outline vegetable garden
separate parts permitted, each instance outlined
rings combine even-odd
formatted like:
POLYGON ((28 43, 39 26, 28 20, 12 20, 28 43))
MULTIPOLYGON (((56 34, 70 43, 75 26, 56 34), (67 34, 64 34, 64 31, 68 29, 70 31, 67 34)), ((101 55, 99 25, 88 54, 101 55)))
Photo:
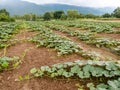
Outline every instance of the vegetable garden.
POLYGON ((56 21, 44 21, 28 22, 4 23, 0 23, 0 86, 0 90, 120 90, 120 32, 120 22, 105 22, 83 21, 78 20, 68 21, 64 21, 58 20, 56 21), (116 34, 117 38, 114 38, 116 34))

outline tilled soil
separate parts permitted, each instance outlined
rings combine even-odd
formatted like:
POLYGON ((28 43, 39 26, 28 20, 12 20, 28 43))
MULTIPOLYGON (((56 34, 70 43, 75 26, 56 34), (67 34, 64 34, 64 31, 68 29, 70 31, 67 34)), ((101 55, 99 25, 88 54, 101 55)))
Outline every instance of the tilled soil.
MULTIPOLYGON (((81 82, 77 80, 66 80, 62 79, 58 80, 59 79, 54 79, 46 77, 40 78, 33 78, 28 80, 18 81, 18 77, 20 76, 24 76, 30 74, 30 69, 35 67, 38 68, 41 66, 48 65, 53 65, 53 64, 65 62, 70 61, 74 61, 79 59, 80 60, 84 60, 86 59, 80 56, 81 55, 74 54, 62 56, 57 56, 57 54, 56 50, 43 47, 39 48, 36 48, 36 45, 33 43, 28 42, 26 41, 22 41, 24 42, 19 42, 14 45, 11 46, 7 48, 6 56, 18 56, 21 58, 22 62, 16 69, 2 72, 1 74, 0 72, 0 90, 77 90, 77 87, 74 85, 77 83, 81 83, 81 85, 84 85, 88 83, 83 81, 81 82)), ((22 32, 16 35, 13 39, 19 39, 28 38, 37 34, 38 33, 30 32, 29 32, 25 30, 25 32, 22 32)), ((82 42, 82 43, 75 38, 73 37, 69 37, 68 35, 68 38, 81 45, 86 51, 90 51, 90 50, 94 51, 94 50, 98 51, 93 47, 89 46, 82 42)), ((98 50, 101 54, 103 53, 111 56, 113 55, 109 53, 105 53, 105 51, 103 50, 98 50)), ((58 32, 54 32, 62 36, 66 36, 67 38, 66 34, 58 32)), ((0 50, 0 51, 4 51, 2 50, 0 50)), ((3 54, 2 52, 1 55, 3 54)), ((85 90, 87 90, 86 88, 85 90)))
POLYGON ((66 33, 61 32, 59 31, 53 30, 54 32, 55 33, 67 38, 71 40, 72 41, 73 41, 79 45, 84 51, 89 52, 87 51, 91 52, 95 52, 100 55, 100 59, 103 60, 107 60, 107 59, 111 60, 109 59, 113 60, 111 59, 116 60, 114 59, 118 60, 119 59, 118 55, 116 55, 108 50, 109 49, 103 48, 98 48, 93 45, 89 45, 84 42, 80 40, 76 37, 73 37, 69 35, 66 33), (103 53, 104 51, 104 55, 103 53))
MULTIPOLYGON (((50 65, 54 64, 68 61, 72 61, 80 59, 80 60, 84 60, 84 58, 76 54, 69 55, 63 56, 59 56, 58 58, 56 51, 54 49, 50 49, 42 47, 40 48, 36 48, 36 47, 33 43, 25 42, 20 42, 8 48, 7 51, 6 56, 17 56, 22 57, 23 53, 26 51, 27 51, 25 57, 24 57, 22 62, 19 66, 19 67, 13 70, 7 71, 2 72, 4 73, 0 73, 0 90, 77 90, 77 87, 74 85, 79 82, 73 80, 69 82, 66 81, 68 80, 57 80, 45 77, 43 78, 34 78, 29 80, 19 81, 18 82, 18 77, 20 76, 24 76, 30 74, 30 69, 34 67, 40 68, 38 67, 45 65, 50 65)), ((27 37, 28 36, 32 36, 29 32, 25 32, 27 33, 21 34, 27 37), (30 35, 27 35, 28 34, 30 35)), ((23 37, 21 35, 17 35, 16 34, 17 38, 23 37), (21 36, 19 37, 17 36, 21 36)))

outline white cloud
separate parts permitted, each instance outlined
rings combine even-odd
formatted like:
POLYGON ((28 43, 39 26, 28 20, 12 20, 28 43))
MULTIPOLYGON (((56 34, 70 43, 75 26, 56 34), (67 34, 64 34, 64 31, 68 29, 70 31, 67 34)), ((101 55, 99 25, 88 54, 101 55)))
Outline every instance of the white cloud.
POLYGON ((43 4, 56 3, 61 3, 75 5, 82 6, 95 7, 107 7, 111 6, 116 7, 120 6, 120 0, 24 0, 22 1, 27 1, 32 2, 38 4, 43 4))

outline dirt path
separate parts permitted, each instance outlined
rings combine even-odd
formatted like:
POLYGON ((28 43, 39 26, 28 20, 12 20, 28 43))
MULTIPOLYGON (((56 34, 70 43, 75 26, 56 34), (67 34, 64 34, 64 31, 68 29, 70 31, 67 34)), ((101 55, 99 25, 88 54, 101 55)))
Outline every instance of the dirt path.
MULTIPOLYGON (((120 40, 120 34, 116 34, 108 33, 110 34, 106 33, 98 33, 94 36, 99 37, 108 38, 118 40, 120 40)), ((85 32, 84 33, 88 31, 88 30, 83 29, 75 27, 69 27, 70 30, 77 30, 81 32, 85 32)), ((116 29, 116 30, 120 30, 120 29, 116 29)))
MULTIPOLYGON (((77 88, 75 86, 76 83, 78 83, 78 81, 73 81, 69 82, 62 80, 58 80, 47 78, 36 79, 36 78, 24 81, 20 81, 20 82, 17 81, 19 76, 23 76, 29 74, 30 69, 34 67, 38 67, 38 68, 43 65, 50 65, 63 62, 76 60, 80 59, 81 60, 85 59, 80 56, 75 54, 63 56, 58 57, 56 51, 52 49, 44 48, 36 48, 36 47, 33 43, 25 42, 21 42, 16 44, 15 45, 8 48, 7 51, 6 55, 9 56, 20 56, 25 52, 23 51, 28 50, 23 60, 22 64, 18 65, 20 66, 14 70, 10 71, 6 71, 2 73, 0 73, 0 90, 77 90, 77 88)), ((16 39, 20 38, 19 39, 25 36, 25 38, 27 38, 33 36, 34 34, 30 32, 25 32, 23 33, 25 34, 21 33, 17 35, 16 35, 15 39, 18 38, 16 39)))
POLYGON ((111 34, 101 33, 99 34, 94 35, 98 37, 113 39, 116 40, 120 40, 120 34, 111 34))
POLYGON ((66 33, 63 33, 59 31, 54 30, 53 29, 54 33, 61 35, 62 36, 68 37, 66 38, 70 39, 75 42, 79 45, 80 45, 80 48, 81 46, 83 50, 87 52, 90 51, 91 52, 95 52, 99 54, 102 61, 103 60, 108 60, 106 59, 113 60, 117 60, 120 58, 118 56, 112 53, 108 50, 105 48, 98 48, 92 45, 89 45, 82 41, 81 41, 76 37, 72 37, 66 33), (103 53, 104 51, 104 55, 103 53))
POLYGON ((71 30, 77 30, 81 32, 86 32, 90 30, 88 30, 75 27, 65 27, 68 28, 71 30))

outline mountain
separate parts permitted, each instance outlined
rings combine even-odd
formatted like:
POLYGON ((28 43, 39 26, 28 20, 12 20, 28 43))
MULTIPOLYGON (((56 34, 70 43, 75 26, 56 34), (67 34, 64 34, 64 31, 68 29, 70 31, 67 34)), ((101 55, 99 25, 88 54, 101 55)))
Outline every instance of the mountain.
POLYGON ((90 13, 94 14, 99 15, 106 13, 110 13, 113 12, 114 8, 109 7, 99 8, 84 7, 71 5, 63 4, 48 4, 40 5, 24 1, 18 0, 6 0, 3 2, 0 0, 0 9, 4 9, 3 8, 7 9, 10 13, 12 15, 16 14, 21 15, 28 13, 42 14, 46 12, 47 11, 63 10, 66 12, 66 11, 71 9, 76 10, 77 10, 81 13, 87 14, 90 13))

